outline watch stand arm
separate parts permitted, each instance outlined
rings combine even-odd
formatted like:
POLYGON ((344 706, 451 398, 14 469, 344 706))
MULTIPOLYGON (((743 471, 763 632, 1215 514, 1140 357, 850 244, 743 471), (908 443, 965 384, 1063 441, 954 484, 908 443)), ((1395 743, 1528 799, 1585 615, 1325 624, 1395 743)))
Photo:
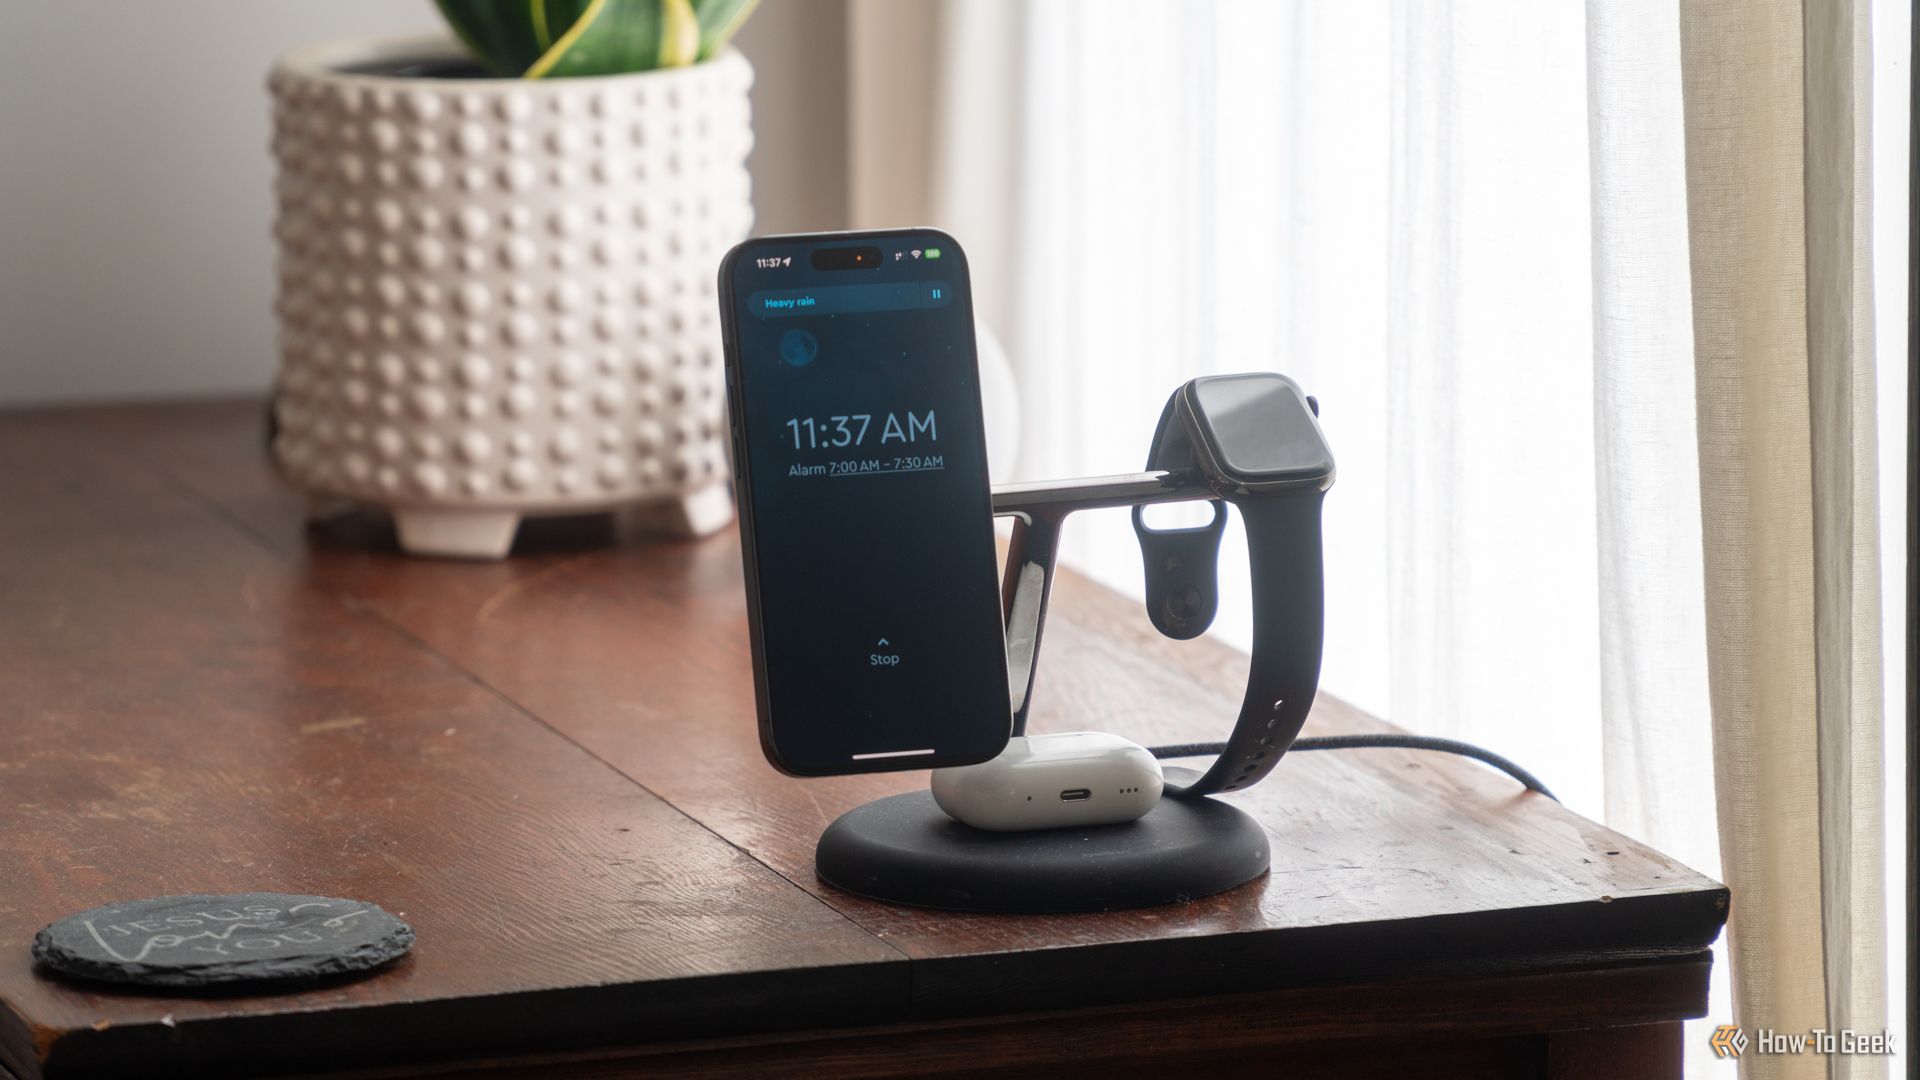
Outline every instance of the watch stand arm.
POLYGON ((1163 470, 1111 476, 996 485, 991 493, 994 514, 1014 519, 1001 590, 1013 713, 1012 735, 1025 734, 1042 634, 1055 573, 1058 544, 1066 516, 1078 510, 1123 507, 1214 499, 1214 495, 1197 469, 1163 470))

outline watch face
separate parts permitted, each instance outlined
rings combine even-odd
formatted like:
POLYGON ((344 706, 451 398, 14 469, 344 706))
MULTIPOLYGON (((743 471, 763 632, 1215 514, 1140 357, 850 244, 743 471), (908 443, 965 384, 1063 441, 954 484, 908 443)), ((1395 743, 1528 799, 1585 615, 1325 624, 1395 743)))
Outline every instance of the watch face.
POLYGON ((1188 386, 1187 401, 1199 429, 1193 433, 1228 478, 1239 483, 1305 482, 1327 478, 1335 465, 1316 419, 1299 387, 1288 378, 1271 372, 1197 378, 1188 386))

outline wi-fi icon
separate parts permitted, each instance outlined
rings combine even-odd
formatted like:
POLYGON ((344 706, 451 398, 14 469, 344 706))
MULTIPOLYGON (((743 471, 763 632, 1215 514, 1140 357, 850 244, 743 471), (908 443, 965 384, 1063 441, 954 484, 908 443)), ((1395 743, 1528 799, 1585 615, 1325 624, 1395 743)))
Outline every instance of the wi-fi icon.
POLYGON ((913 258, 918 259, 922 256, 922 251, 918 249, 913 249, 910 253, 913 258))

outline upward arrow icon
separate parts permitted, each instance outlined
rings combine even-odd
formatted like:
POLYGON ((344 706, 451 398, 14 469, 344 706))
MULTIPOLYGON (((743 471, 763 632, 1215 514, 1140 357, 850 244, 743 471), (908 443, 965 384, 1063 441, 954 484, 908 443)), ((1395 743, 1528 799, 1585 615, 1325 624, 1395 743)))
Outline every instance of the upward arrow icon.
POLYGON ((882 638, 876 643, 881 646, 888 645, 889 643, 888 639, 882 638))

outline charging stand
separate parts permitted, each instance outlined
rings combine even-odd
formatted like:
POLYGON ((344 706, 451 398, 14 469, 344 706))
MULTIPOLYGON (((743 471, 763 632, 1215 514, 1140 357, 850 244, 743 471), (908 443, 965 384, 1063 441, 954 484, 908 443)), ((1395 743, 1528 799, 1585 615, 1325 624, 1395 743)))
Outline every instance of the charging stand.
MULTIPOLYGON (((842 815, 822 833, 815 851, 819 878, 840 889, 890 903, 961 911, 1029 914, 1107 911, 1180 902, 1225 891, 1257 878, 1270 867, 1267 835, 1249 815, 1215 797, 1162 798, 1148 814, 1130 823, 1017 832, 990 832, 955 822, 937 807, 930 792, 921 791, 873 801, 842 815)), ((1077 510, 1215 499, 1197 469, 997 486, 993 493, 994 514, 1015 519, 1001 591, 1014 707, 1012 735, 1024 735, 1061 532, 1067 516, 1077 510)), ((1202 581, 1212 581, 1212 548, 1208 545, 1193 557, 1207 561, 1202 581)), ((1189 770, 1169 767, 1170 779, 1189 770)))

